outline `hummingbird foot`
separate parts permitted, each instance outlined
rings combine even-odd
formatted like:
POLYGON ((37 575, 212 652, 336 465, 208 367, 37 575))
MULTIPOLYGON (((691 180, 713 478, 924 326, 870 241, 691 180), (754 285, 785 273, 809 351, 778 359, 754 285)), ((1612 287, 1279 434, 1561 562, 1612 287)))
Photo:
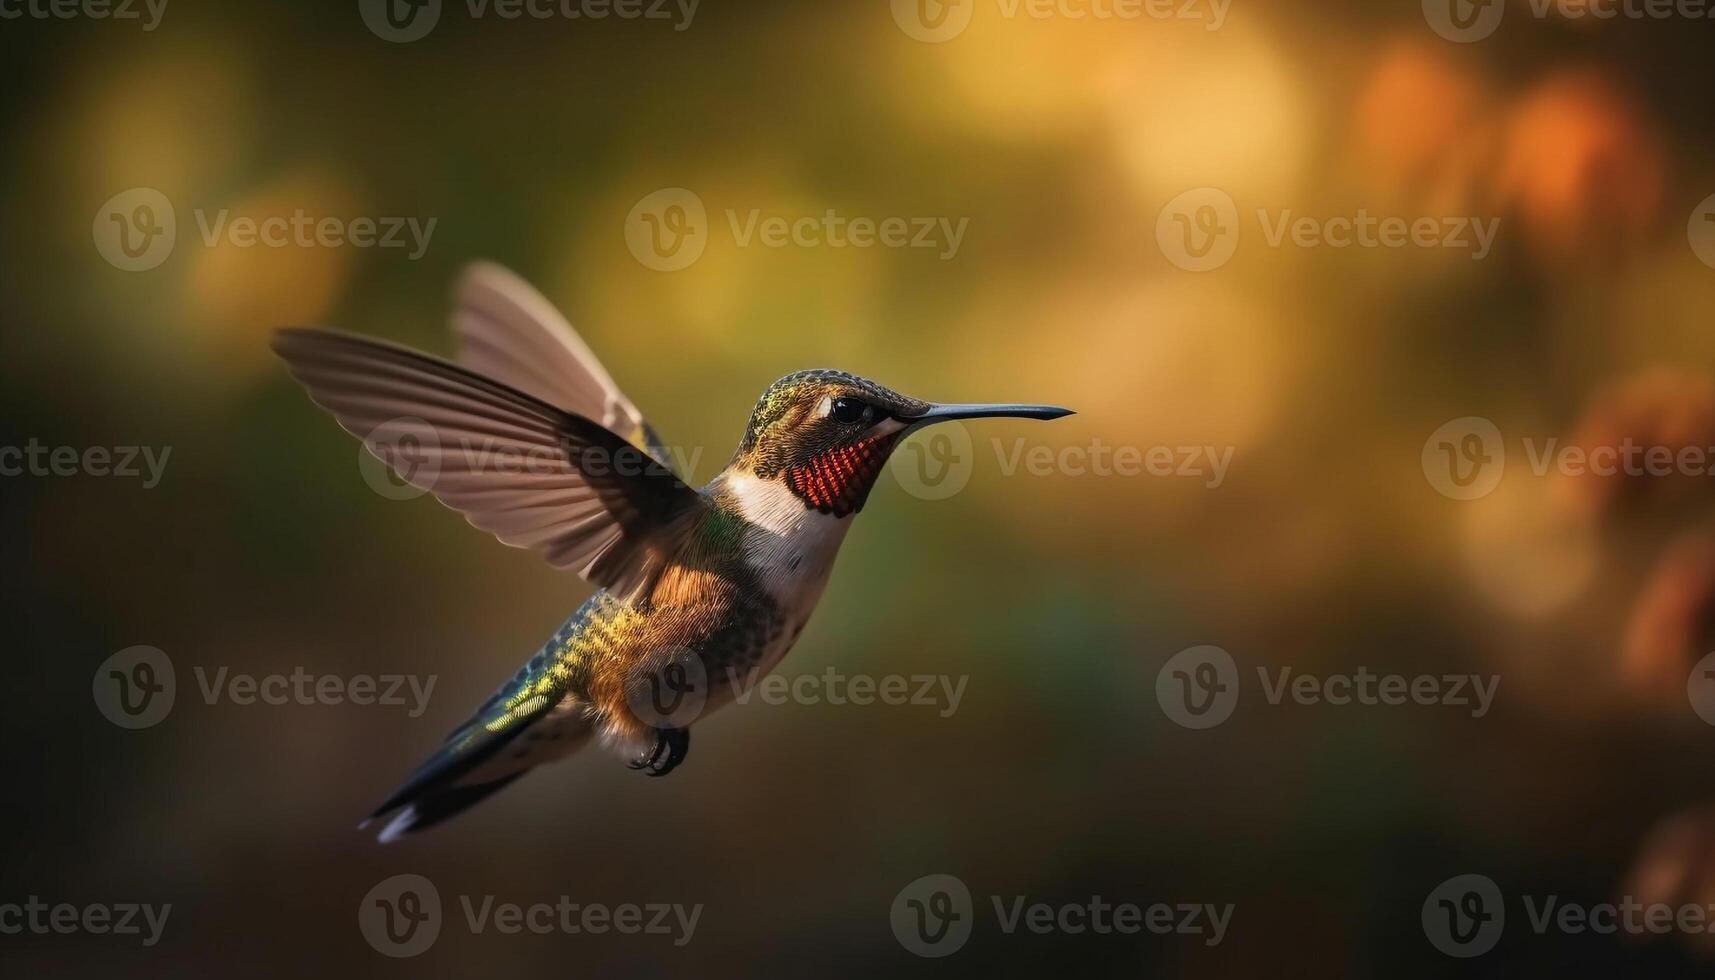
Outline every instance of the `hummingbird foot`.
POLYGON ((638 770, 654 766, 661 757, 665 747, 665 741, 657 730, 655 739, 651 751, 646 755, 642 755, 627 764, 628 768, 638 770))
POLYGON ((653 747, 647 756, 628 763, 628 767, 635 770, 646 769, 651 777, 664 776, 677 768, 687 755, 690 740, 688 728, 655 729, 656 740, 653 747))

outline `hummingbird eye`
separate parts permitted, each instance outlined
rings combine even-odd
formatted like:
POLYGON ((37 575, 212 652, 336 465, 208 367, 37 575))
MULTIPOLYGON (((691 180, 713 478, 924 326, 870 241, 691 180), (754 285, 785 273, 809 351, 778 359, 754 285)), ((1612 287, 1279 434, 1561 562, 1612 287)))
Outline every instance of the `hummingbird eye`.
POLYGON ((854 397, 844 396, 834 399, 828 413, 837 421, 848 424, 866 421, 873 418, 874 410, 872 406, 854 397))

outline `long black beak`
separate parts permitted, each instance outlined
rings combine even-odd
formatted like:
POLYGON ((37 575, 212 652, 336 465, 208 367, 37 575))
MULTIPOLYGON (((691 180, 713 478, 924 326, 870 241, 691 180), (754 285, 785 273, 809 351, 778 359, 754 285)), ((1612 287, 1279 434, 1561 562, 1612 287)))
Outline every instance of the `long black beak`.
POLYGON ((932 406, 922 414, 904 418, 914 428, 946 421, 962 419, 1005 417, 1028 418, 1046 420, 1055 419, 1074 414, 1072 410, 1054 406, 1015 404, 946 404, 932 406))

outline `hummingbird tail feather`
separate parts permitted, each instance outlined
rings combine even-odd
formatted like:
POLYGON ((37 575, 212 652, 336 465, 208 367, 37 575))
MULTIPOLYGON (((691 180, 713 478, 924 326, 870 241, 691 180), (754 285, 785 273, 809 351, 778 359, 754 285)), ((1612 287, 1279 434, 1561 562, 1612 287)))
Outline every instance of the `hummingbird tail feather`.
POLYGON ((566 621, 526 665, 448 736, 441 746, 371 813, 365 823, 392 816, 380 838, 385 843, 440 823, 482 801, 534 767, 571 755, 595 734, 592 707, 565 691, 566 659, 593 615, 618 605, 599 591, 566 621))
MULTIPOLYGON (((486 708, 450 736, 445 744, 359 826, 393 815, 378 839, 385 843, 445 821, 484 800, 536 766, 569 755, 583 744, 590 732, 587 720, 575 706, 519 712, 504 710, 498 715, 486 708)), ((503 709, 505 698, 497 694, 503 709)))
POLYGON ((520 771, 490 782, 470 785, 454 786, 424 794, 400 810, 388 823, 377 838, 380 843, 390 843, 409 833, 419 832, 458 814, 503 788, 524 773, 520 771))

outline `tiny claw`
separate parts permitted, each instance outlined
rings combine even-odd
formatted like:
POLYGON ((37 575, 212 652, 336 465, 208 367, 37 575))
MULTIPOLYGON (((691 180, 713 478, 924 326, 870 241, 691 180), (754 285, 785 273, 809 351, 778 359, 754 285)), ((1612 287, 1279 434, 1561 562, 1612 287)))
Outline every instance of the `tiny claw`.
POLYGON ((654 744, 648 756, 641 756, 631 762, 627 763, 628 769, 639 770, 647 768, 653 772, 657 762, 666 748, 667 744, 662 732, 656 731, 654 744))
POLYGON ((656 729, 655 734, 655 743, 647 757, 641 757, 627 764, 633 770, 647 770, 650 776, 659 777, 667 774, 675 769, 687 755, 690 738, 688 729, 656 729))
POLYGON ((668 729, 660 732, 661 742, 667 749, 667 758, 658 765, 650 765, 649 775, 653 777, 664 776, 676 769, 687 755, 690 738, 688 729, 668 729))

